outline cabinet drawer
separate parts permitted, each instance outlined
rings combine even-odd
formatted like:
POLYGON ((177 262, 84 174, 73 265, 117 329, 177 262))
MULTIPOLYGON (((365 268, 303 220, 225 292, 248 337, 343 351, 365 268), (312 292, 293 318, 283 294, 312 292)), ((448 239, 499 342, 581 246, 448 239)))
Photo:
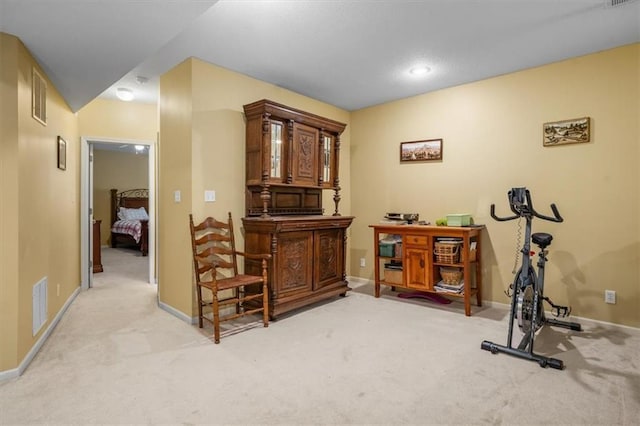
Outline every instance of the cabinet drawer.
POLYGON ((406 235, 405 237, 405 241, 407 245, 425 247, 429 246, 428 245, 428 238, 427 236, 419 235, 406 235))

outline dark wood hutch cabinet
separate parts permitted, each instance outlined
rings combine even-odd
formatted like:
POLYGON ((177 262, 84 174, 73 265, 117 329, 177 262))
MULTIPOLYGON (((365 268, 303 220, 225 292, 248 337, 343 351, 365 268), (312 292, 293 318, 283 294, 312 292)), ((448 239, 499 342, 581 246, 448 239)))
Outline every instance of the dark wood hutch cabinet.
MULTIPOLYGON (((262 100, 243 107, 246 117, 246 216, 243 220, 245 235, 245 251, 249 253, 272 253, 269 281, 270 287, 270 314, 273 320, 279 314, 338 295, 344 295, 349 289, 346 279, 346 231, 354 217, 338 215, 340 135, 347 125, 267 100, 262 100), (323 215, 322 190, 333 190, 334 211, 331 216, 323 215)), ((246 273, 258 273, 261 266, 246 259, 245 268, 246 273)))

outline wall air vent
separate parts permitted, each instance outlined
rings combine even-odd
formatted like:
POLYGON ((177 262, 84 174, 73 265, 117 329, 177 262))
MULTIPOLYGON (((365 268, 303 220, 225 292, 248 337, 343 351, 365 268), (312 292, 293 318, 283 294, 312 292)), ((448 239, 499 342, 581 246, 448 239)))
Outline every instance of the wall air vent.
POLYGON ((32 74, 32 117, 41 123, 41 124, 46 125, 46 118, 47 120, 46 111, 47 85, 46 81, 38 71, 33 67, 32 74))
POLYGON ((47 291, 48 284, 47 277, 45 277, 33 286, 32 309, 33 320, 32 321, 32 326, 33 336, 35 336, 46 322, 47 320, 47 298, 48 300, 47 291))
POLYGON ((623 4, 632 3, 636 1, 637 0, 606 0, 605 3, 607 7, 613 7, 622 6, 623 4))

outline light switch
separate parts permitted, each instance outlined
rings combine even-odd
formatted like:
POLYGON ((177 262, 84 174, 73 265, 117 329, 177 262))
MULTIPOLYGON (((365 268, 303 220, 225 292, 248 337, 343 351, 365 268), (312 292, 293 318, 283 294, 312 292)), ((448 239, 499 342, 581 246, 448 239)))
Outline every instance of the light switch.
POLYGON ((181 192, 180 190, 176 190, 175 192, 174 190, 174 201, 177 203, 181 202, 181 192))
POLYGON ((215 200, 215 191, 213 190, 205 190, 205 202, 214 202, 215 200))

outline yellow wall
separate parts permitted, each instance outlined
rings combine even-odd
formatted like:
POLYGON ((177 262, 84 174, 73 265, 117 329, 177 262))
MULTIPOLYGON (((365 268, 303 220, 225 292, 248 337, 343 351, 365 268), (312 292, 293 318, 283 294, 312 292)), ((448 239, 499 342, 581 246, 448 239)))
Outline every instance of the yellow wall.
POLYGON ((192 60, 186 60, 161 77, 160 84, 159 117, 160 135, 158 146, 158 261, 158 289, 160 301, 190 316, 193 310, 193 293, 189 285, 191 281, 190 269, 191 263, 191 249, 189 236, 188 215, 191 209, 191 189, 192 117, 192 60), (174 191, 181 191, 181 203, 174 202, 174 191))
MULTIPOLYGON (((76 118, 51 82, 48 80, 47 99, 47 126, 43 125, 31 117, 31 95, 32 67, 39 67, 23 44, 13 36, 1 34, 2 48, 3 115, 13 116, 14 124, 3 125, 2 174, 2 260, 3 264, 0 300, 3 306, 1 319, 13 328, 9 331, 3 325, 0 350, 0 371, 17 367, 67 300, 80 285, 79 252, 79 142, 76 118), (48 320, 36 336, 32 336, 32 287, 45 276, 48 280, 48 320), (57 136, 62 136, 67 142, 66 172, 57 168, 57 136)), ((44 72, 38 68, 42 76, 44 72)))
POLYGON ((78 111, 79 134, 84 137, 114 139, 136 140, 150 142, 156 142, 158 127, 158 116, 157 105, 152 103, 128 102, 104 99, 95 99, 78 111))
POLYGON ((533 229, 555 235, 550 251, 545 292, 558 304, 572 304, 574 315, 640 327, 640 246, 639 185, 640 43, 361 110, 352 113, 351 176, 352 212, 356 216, 349 245, 351 253, 351 274, 372 279, 373 246, 371 224, 379 222, 386 212, 418 212, 421 218, 432 222, 448 213, 471 213, 477 223, 487 224, 483 238, 484 299, 509 304, 503 292, 510 282, 516 248, 517 222, 495 222, 489 216, 489 204, 495 203, 499 213, 508 214, 507 192, 511 187, 524 186, 530 189, 537 210, 547 212, 550 203, 555 202, 565 219, 565 223, 557 224, 536 220, 533 229), (542 147, 542 123, 585 116, 592 119, 591 143, 542 147), (443 162, 399 163, 399 142, 443 138, 443 162), (617 290, 618 303, 610 306, 604 303, 604 289, 617 290), (357 263, 360 257, 366 257, 367 268, 360 268, 357 263))
MULTIPOLYGON (((230 210, 235 220, 237 244, 241 248, 244 244, 240 230, 244 213, 245 158, 244 153, 245 127, 243 105, 265 98, 348 124, 350 113, 329 105, 196 59, 189 59, 163 76, 161 80, 160 122, 161 129, 160 154, 160 211, 159 224, 160 258, 159 288, 161 301, 192 317, 197 311, 193 300, 192 265, 188 223, 188 214, 193 212, 196 223, 208 216, 224 218, 230 210), (204 189, 216 190, 216 203, 204 203, 204 189), (182 191, 182 203, 173 202, 173 192, 178 189, 182 191), (170 251, 161 247, 171 247, 170 251)), ((342 189, 341 215, 350 215, 349 142, 351 129, 348 125, 341 138, 341 160, 340 181, 342 189)), ((323 203, 326 211, 333 213, 332 191, 325 191, 323 203)))
POLYGON ((102 220, 101 225, 101 245, 110 245, 111 205, 111 188, 121 191, 139 188, 149 188, 149 169, 148 165, 149 159, 148 155, 121 152, 105 150, 94 150, 94 177, 93 181, 94 207, 94 218, 102 220))
POLYGON ((18 222, 18 165, 16 160, 18 156, 18 110, 16 106, 18 102, 17 79, 17 52, 19 43, 16 38, 0 33, 0 192, 2 196, 0 200, 0 266, 0 371, 16 367, 19 361, 17 350, 18 331, 16 326, 18 315, 18 251, 15 246, 18 241, 18 230, 16 226, 18 222))

